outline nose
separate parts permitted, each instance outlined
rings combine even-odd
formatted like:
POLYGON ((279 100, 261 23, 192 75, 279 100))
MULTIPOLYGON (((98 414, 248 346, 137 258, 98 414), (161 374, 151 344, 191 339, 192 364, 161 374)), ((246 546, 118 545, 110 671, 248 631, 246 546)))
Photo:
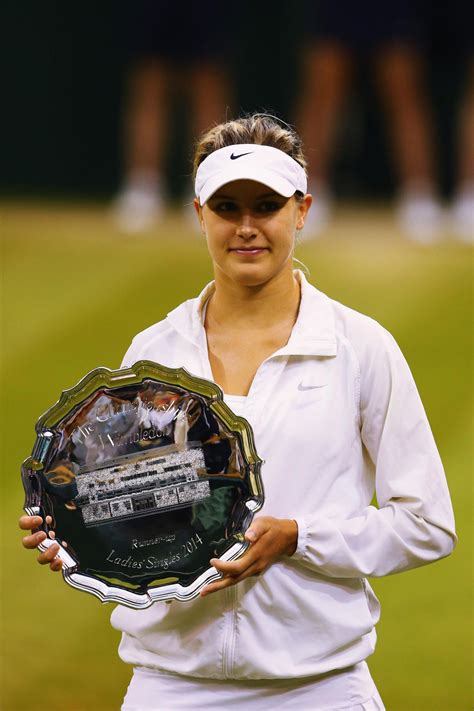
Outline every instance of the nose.
POLYGON ((252 217, 251 213, 247 211, 243 211, 240 216, 236 232, 238 236, 245 240, 250 240, 257 236, 258 230, 252 217))

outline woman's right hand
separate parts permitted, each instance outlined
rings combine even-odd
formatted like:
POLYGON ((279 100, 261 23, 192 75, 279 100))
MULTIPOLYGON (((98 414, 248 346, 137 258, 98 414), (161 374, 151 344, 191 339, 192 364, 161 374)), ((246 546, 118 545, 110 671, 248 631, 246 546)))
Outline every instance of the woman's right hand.
MULTIPOLYGON (((30 534, 25 536, 22 540, 23 546, 28 549, 34 549, 49 536, 43 531, 38 531, 34 532, 43 522, 42 516, 34 516, 22 515, 19 520, 19 527, 23 530, 29 530, 30 534)), ((59 551, 59 545, 55 543, 39 554, 37 560, 41 565, 45 565, 49 564, 51 570, 56 572, 62 569, 62 561, 57 555, 59 551)), ((51 524, 51 518, 46 516, 46 522, 51 524)))

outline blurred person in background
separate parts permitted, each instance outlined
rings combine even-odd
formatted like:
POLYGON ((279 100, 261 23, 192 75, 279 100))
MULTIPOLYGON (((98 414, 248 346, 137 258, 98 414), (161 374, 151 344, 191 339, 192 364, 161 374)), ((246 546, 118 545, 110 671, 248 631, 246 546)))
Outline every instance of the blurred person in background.
POLYGON ((456 128, 456 180, 454 199, 451 213, 453 229, 458 238, 465 242, 470 243, 474 242, 474 5, 463 0, 452 0, 449 13, 450 27, 446 28, 454 40, 455 46, 461 58, 461 69, 463 73, 463 84, 456 128))
POLYGON ((185 93, 190 103, 189 113, 192 135, 197 135, 214 123, 223 119, 226 109, 229 91, 226 68, 230 37, 227 23, 220 22, 221 10, 217 0, 183 4, 169 0, 139 0, 127 4, 125 19, 130 51, 130 57, 124 114, 123 156, 124 170, 123 183, 113 206, 113 215, 120 228, 131 233, 149 229, 162 217, 166 204, 166 177, 164 173, 164 162, 171 131, 171 92, 176 87, 185 93))
POLYGON ((356 60, 369 58, 374 65, 376 83, 383 102, 399 185, 398 215, 402 228, 413 239, 424 242, 433 241, 440 230, 442 213, 437 196, 432 119, 424 86, 424 48, 426 43, 427 21, 424 0, 410 3, 405 0, 387 5, 370 0, 354 3, 349 0, 321 0, 306 3, 308 43, 297 124, 304 141, 309 161, 310 192, 315 196, 315 205, 307 227, 308 234, 318 234, 330 219, 332 201, 329 175, 337 137, 337 126, 348 94, 356 60))
POLYGON ((474 54, 469 58, 468 73, 465 90, 459 114, 458 145, 458 182, 452 212, 454 230, 460 239, 469 243, 474 242, 474 54))
MULTIPOLYGON (((145 358, 213 380, 222 388, 224 402, 253 426, 257 451, 264 459, 265 506, 244 534, 249 547, 237 561, 209 560, 222 576, 189 602, 157 602, 142 611, 118 605, 112 613, 112 625, 123 632, 119 656, 135 668, 122 709, 132 711, 151 709, 234 709, 261 711, 278 708, 382 711, 384 707, 365 660, 374 652, 380 605, 366 577, 388 575, 424 565, 450 554, 456 541, 452 508, 442 464, 418 393, 406 361, 392 336, 372 319, 334 301, 307 282, 302 272, 294 269, 295 235, 303 228, 313 199, 307 192, 306 162, 299 135, 269 115, 257 114, 215 126, 200 138, 195 155, 195 206, 215 276, 197 298, 183 302, 164 319, 136 336, 122 361, 123 368, 145 358), (378 507, 370 504, 376 491, 378 507)), ((55 543, 37 559, 57 571, 62 565, 55 543)), ((47 535, 34 531, 23 539, 24 547, 34 549, 47 535)), ((42 523, 39 517, 21 516, 20 527, 27 531, 42 523)))

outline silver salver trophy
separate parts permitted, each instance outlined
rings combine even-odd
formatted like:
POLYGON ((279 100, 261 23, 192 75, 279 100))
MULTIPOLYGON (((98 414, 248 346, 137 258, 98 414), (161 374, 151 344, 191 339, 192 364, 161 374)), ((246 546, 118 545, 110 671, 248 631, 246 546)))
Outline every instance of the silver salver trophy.
POLYGON ((38 547, 43 550, 57 541, 66 582, 105 601, 119 602, 134 608, 145 608, 157 600, 189 600, 197 596, 204 585, 220 577, 209 562, 212 557, 233 561, 246 550, 245 532, 264 500, 260 472, 262 461, 256 453, 251 427, 244 418, 235 416, 223 400, 222 390, 214 383, 191 375, 184 369, 171 369, 149 361, 139 361, 132 368, 116 370, 97 368, 88 374, 40 418, 36 426, 37 438, 32 454, 22 465, 22 479, 26 494, 25 509, 29 515, 41 515, 48 538, 38 547), (49 525, 44 522, 48 515, 53 519, 49 525))

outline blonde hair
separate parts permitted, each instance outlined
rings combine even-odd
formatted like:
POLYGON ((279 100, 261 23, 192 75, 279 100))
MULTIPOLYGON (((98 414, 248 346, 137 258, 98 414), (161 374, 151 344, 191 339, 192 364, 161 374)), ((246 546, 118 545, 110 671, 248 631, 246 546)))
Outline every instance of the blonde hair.
POLYGON ((193 181, 195 178, 198 167, 211 153, 226 146, 240 144, 255 144, 271 146, 280 150, 287 154, 301 165, 306 172, 307 164, 302 145, 301 139, 293 128, 276 117, 269 114, 257 113, 224 122, 213 127, 204 133, 196 143, 193 164, 193 181))

